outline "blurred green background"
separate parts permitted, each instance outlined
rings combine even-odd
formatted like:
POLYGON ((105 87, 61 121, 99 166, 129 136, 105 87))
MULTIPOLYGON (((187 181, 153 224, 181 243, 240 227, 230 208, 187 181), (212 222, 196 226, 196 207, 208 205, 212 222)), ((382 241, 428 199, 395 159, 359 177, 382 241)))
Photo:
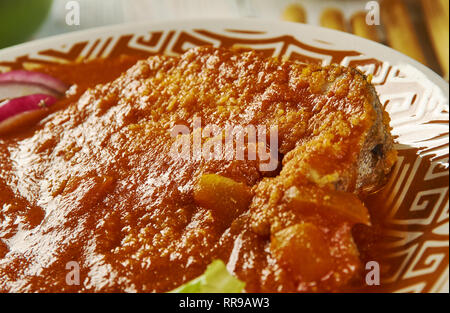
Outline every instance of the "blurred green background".
POLYGON ((12 45, 26 41, 43 22, 47 16, 52 4, 52 0, 0 0, 0 48, 12 45))

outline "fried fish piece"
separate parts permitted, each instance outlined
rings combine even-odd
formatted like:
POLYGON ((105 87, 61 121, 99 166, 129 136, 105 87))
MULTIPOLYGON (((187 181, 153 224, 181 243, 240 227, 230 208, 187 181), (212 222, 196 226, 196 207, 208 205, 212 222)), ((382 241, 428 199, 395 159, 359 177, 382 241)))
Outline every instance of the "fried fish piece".
MULTIPOLYGON (((210 47, 193 48, 179 57, 156 56, 140 61, 114 81, 94 86, 50 115, 31 131, 0 140, 0 190, 3 212, 11 223, 0 223, 2 234, 8 233, 9 250, 0 263, 0 291, 168 291, 201 274, 213 259, 230 259, 230 269, 247 284, 246 291, 297 291, 305 280, 317 290, 335 290, 355 274, 358 257, 349 229, 355 221, 369 222, 364 208, 355 195, 380 188, 395 161, 395 152, 389 126, 389 118, 381 106, 374 89, 363 74, 354 69, 333 65, 323 67, 264 57, 253 51, 244 52, 210 47), (256 160, 173 158, 170 153, 175 140, 170 131, 175 125, 184 125, 193 130, 196 118, 201 118, 202 125, 212 124, 220 127, 258 125, 278 127, 278 149, 270 152, 279 156, 280 166, 268 172, 261 171, 256 160), (43 211, 42 218, 32 225, 20 225, 27 218, 19 219, 13 217, 17 205, 37 207, 43 211), (72 260, 79 262, 85 276, 83 285, 67 286, 65 264, 72 260), (300 258, 309 251, 313 252, 300 267, 295 265, 296 255, 300 258), (355 206, 348 213, 342 201, 355 206), (315 192, 312 202, 308 204, 308 192, 315 192), (14 247, 15 237, 20 238, 20 245, 14 247)), ((20 209, 21 214, 27 214, 27 209, 20 209)))

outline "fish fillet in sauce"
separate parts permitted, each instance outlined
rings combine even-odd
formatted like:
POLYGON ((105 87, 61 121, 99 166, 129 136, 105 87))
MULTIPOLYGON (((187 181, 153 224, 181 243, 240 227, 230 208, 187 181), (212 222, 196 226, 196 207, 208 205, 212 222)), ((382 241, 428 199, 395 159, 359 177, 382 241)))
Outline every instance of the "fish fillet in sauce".
MULTIPOLYGON (((203 273, 207 265, 216 259, 223 259, 233 274, 246 283, 246 292, 338 291, 344 289, 358 277, 361 267, 358 250, 352 238, 351 227, 357 223, 370 224, 370 216, 358 196, 377 189, 382 185, 396 158, 389 126, 389 118, 382 108, 373 87, 359 71, 334 65, 323 67, 261 57, 258 53, 202 47, 190 50, 180 57, 156 56, 140 61, 114 80, 91 86, 83 94, 66 98, 59 107, 30 131, 0 139, 0 291, 106 291, 166 292, 203 273), (278 151, 269 151, 278 156, 279 163, 273 171, 261 171, 256 160, 231 160, 179 159, 171 157, 170 150, 176 139, 169 131, 176 125, 185 125, 194 132, 195 118, 201 118, 202 125, 213 124, 219 127, 261 125, 278 127, 278 151), (76 261, 81 267, 81 285, 66 284, 66 263, 76 261)), ((95 75, 102 75, 101 67, 95 75)))

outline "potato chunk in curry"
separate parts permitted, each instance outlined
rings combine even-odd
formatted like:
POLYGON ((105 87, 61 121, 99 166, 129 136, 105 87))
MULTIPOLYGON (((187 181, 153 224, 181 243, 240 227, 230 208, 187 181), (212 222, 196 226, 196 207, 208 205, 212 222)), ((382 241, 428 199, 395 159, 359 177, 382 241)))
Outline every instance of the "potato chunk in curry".
POLYGON ((333 190, 326 190, 315 187, 299 186, 301 187, 293 186, 285 192, 285 199, 291 209, 296 209, 301 210, 304 212, 308 211, 315 212, 326 215, 336 215, 345 219, 353 223, 360 223, 370 225, 370 218, 368 210, 357 196, 351 193, 333 190))
POLYGON ((291 226, 279 231, 272 235, 270 246, 273 254, 283 265, 287 266, 294 275, 299 276, 305 281, 311 281, 318 280, 329 272, 332 268, 333 264, 330 256, 329 247, 322 232, 314 225, 310 223, 304 223, 291 226))
POLYGON ((226 220, 231 220, 246 209, 247 209, 250 203, 252 196, 251 189, 244 184, 237 182, 232 179, 216 174, 205 174, 201 176, 194 189, 194 198, 197 204, 205 208, 212 210, 214 214, 226 220))

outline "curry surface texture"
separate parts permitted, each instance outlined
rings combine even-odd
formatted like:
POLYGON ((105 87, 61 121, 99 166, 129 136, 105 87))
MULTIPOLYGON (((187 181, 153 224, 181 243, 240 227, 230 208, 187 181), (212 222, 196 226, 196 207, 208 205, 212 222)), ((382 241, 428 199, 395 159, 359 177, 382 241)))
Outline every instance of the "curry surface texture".
POLYGON ((372 86, 359 71, 337 66, 322 67, 264 58, 254 52, 241 52, 204 47, 191 50, 179 57, 155 56, 139 61, 125 72, 136 60, 129 58, 41 69, 73 85, 65 97, 37 124, 0 139, 0 291, 166 292, 203 273, 207 265, 216 259, 223 259, 231 272, 246 283, 246 292, 341 291, 358 284, 362 268, 358 248, 351 235, 354 224, 370 224, 368 213, 358 196, 380 187, 395 161, 388 116, 382 109, 372 86), (256 160, 230 160, 180 159, 171 156, 170 149, 176 139, 170 133, 171 127, 181 124, 194 129, 194 118, 201 118, 202 125, 231 126, 262 125, 278 127, 278 150, 270 152, 278 156, 279 163, 274 170, 262 172, 256 160), (81 285, 66 284, 66 263, 76 261, 81 266, 81 285))

